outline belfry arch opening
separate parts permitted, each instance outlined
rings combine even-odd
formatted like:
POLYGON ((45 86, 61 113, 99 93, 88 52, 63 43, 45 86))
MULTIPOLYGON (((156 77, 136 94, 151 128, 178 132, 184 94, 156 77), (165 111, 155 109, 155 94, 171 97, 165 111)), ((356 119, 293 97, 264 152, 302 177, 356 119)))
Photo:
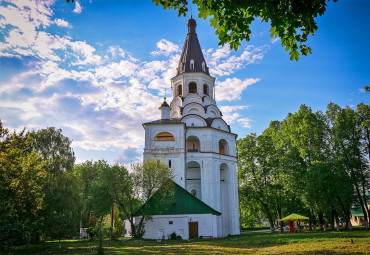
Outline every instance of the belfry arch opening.
POLYGON ((223 230, 223 235, 226 236, 231 233, 230 232, 230 224, 229 219, 230 219, 229 215, 230 211, 229 206, 229 194, 230 172, 229 167, 226 163, 222 163, 220 166, 220 204, 222 220, 223 230))
POLYGON ((225 139, 221 139, 219 142, 219 154, 224 155, 229 155, 229 147, 227 141, 225 139))
POLYGON ((201 199, 201 177, 200 164, 197 162, 193 161, 186 163, 185 183, 185 187, 187 191, 199 199, 201 199))
POLYGON ((198 138, 199 137, 193 136, 189 136, 186 140, 186 151, 189 152, 199 152, 200 150, 200 142, 198 138))
POLYGON ((182 85, 178 85, 177 88, 176 92, 176 96, 182 96, 182 85))
POLYGON ((173 135, 171 133, 167 132, 161 132, 155 136, 154 140, 157 141, 173 141, 175 140, 173 135))
POLYGON ((194 82, 190 82, 188 86, 189 88, 189 93, 197 93, 197 84, 194 82))
POLYGON ((208 95, 209 95, 209 86, 206 84, 204 84, 203 87, 203 94, 208 95))

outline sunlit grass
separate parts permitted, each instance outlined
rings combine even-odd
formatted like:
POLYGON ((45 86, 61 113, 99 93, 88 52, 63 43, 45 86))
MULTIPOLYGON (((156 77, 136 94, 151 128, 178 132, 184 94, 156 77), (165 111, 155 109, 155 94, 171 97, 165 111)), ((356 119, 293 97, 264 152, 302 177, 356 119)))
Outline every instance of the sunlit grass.
MULTIPOLYGON (((103 244, 105 254, 257 254, 353 254, 370 254, 370 231, 358 230, 353 231, 304 233, 303 234, 275 233, 274 234, 267 232, 244 233, 239 236, 233 236, 225 238, 184 241, 166 241, 127 239, 119 239, 111 241, 105 239, 103 244)), ((36 245, 17 247, 10 252, 12 254, 95 254, 98 243, 87 240, 62 240, 62 249, 58 249, 58 241, 50 241, 36 245)))

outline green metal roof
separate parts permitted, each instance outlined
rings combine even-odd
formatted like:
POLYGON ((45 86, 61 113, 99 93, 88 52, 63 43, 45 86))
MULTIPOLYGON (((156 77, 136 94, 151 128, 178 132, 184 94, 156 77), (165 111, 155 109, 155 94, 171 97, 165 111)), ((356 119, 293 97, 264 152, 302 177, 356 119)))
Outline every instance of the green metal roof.
MULTIPOLYGON (((148 209, 149 215, 169 215, 192 214, 206 214, 221 215, 221 213, 215 210, 199 199, 192 195, 187 191, 183 188, 174 182, 173 183, 173 197, 169 198, 172 201, 164 201, 163 198, 164 197, 160 189, 146 202, 148 209)), ((139 210, 134 213, 134 216, 139 216, 142 214, 143 206, 139 210)))
POLYGON ((363 217, 364 215, 362 210, 360 209, 351 209, 350 211, 352 215, 359 217, 363 217))

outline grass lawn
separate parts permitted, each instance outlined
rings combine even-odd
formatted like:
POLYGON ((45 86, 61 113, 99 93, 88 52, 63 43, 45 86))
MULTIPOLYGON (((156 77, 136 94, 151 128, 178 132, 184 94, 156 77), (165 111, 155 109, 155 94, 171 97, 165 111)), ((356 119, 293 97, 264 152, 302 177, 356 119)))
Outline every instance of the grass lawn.
MULTIPOLYGON (((112 241, 104 240, 104 250, 105 254, 258 254, 364 254, 370 254, 370 231, 358 230, 350 231, 334 232, 334 231, 310 233, 298 234, 259 232, 254 232, 244 233, 239 236, 233 236, 225 238, 196 240, 188 241, 166 241, 158 242, 153 240, 120 239, 112 241)), ((58 249, 58 241, 51 241, 36 245, 32 245, 28 247, 22 246, 14 248, 9 254, 96 254, 97 242, 93 242, 86 240, 62 240, 62 249, 58 249)))

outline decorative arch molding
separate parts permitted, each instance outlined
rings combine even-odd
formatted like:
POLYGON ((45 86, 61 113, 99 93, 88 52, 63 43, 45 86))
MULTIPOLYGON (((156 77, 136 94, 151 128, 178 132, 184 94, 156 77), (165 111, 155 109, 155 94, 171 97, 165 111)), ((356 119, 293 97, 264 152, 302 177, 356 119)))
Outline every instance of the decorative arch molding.
POLYGON ((175 139, 173 135, 169 132, 160 132, 155 136, 154 140, 157 141, 175 141, 175 139))
POLYGON ((206 127, 207 125, 206 121, 201 117, 202 116, 192 114, 193 115, 188 115, 182 118, 181 121, 185 123, 187 127, 206 127))
POLYGON ((224 139, 220 139, 218 143, 218 145, 219 151, 218 149, 219 154, 224 155, 229 155, 229 146, 228 142, 224 139))
POLYGON ((215 119, 214 119, 211 125, 211 127, 222 130, 228 132, 230 132, 229 128, 227 124, 223 119, 219 118, 215 119))
POLYGON ((204 108, 201 104, 197 103, 190 103, 184 106, 186 107, 183 108, 182 115, 184 116, 192 114, 200 115, 200 116, 204 117, 206 116, 204 108))
POLYGON ((181 97, 177 96, 178 97, 174 97, 171 103, 171 107, 173 106, 177 106, 182 107, 183 105, 183 99, 182 101, 181 97))
POLYGON ((216 103, 213 99, 212 97, 208 96, 204 96, 203 99, 203 103, 205 106, 210 105, 216 105, 216 103))
POLYGON ((206 108, 206 114, 208 118, 221 118, 221 113, 219 109, 214 105, 208 105, 206 108))
POLYGON ((186 152, 200 152, 200 141, 198 136, 194 135, 189 135, 186 139, 186 152))
POLYGON ((186 105, 190 103, 197 103, 202 104, 203 102, 202 103, 202 98, 197 94, 188 94, 184 99, 184 105, 186 105))
POLYGON ((171 106, 170 113, 170 118, 172 119, 181 118, 182 114, 181 116, 181 109, 180 107, 175 105, 176 106, 171 106))

